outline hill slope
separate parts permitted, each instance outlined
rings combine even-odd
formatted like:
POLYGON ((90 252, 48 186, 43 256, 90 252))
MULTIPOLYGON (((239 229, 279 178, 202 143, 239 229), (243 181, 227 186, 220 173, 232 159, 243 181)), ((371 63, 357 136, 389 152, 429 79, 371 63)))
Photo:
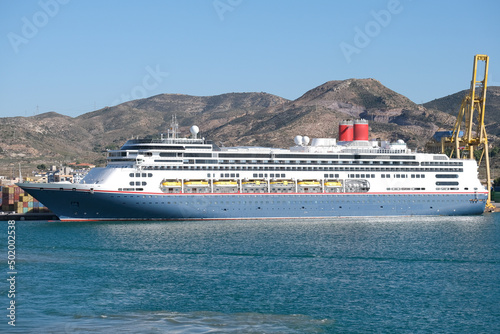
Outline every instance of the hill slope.
POLYGON ((330 81, 307 92, 299 98, 286 104, 265 109, 260 112, 258 118, 243 116, 232 121, 226 123, 215 131, 209 131, 212 137, 218 137, 234 144, 268 145, 284 147, 291 146, 293 137, 298 134, 313 137, 338 137, 338 124, 342 119, 363 118, 370 120, 371 138, 378 138, 391 140, 402 139, 407 141, 414 147, 423 147, 425 143, 439 127, 448 127, 453 126, 454 118, 448 114, 435 110, 429 110, 417 105, 405 97, 389 89, 374 79, 349 79, 342 81, 330 81))
MULTIPOLYGON (((500 123, 498 122, 500 119, 500 86, 491 86, 487 88, 485 108, 485 124, 487 133, 495 136, 500 137, 500 123)), ((429 109, 435 109, 457 116, 463 98, 468 94, 469 90, 464 90, 457 93, 449 95, 445 97, 433 100, 422 105, 429 109)))
MULTIPOLYGON (((162 94, 98 110, 73 118, 55 113, 50 113, 29 117, 0 118, 0 162, 10 170, 17 161, 24 165, 41 163, 52 164, 71 161, 104 162, 104 149, 120 147, 130 137, 153 137, 165 132, 173 115, 177 115, 181 132, 188 134, 190 125, 197 124, 201 130, 200 135, 226 146, 249 145, 291 147, 295 135, 306 135, 310 137, 338 137, 338 122, 344 119, 363 118, 370 120, 370 137, 390 140, 405 139, 412 148, 422 148, 438 129, 452 129, 455 119, 453 107, 443 108, 457 99, 448 97, 449 101, 434 100, 422 106, 389 89, 375 79, 349 79, 341 81, 330 81, 310 90, 294 101, 287 100, 267 93, 231 93, 206 97, 172 94, 162 94)), ((490 103, 499 100, 500 90, 494 87, 488 97, 490 103)), ((500 103, 492 103, 490 114, 500 113, 500 103)), ((491 128, 498 127, 498 123, 490 118, 491 128)), ((6 173, 0 169, 0 175, 6 173)))

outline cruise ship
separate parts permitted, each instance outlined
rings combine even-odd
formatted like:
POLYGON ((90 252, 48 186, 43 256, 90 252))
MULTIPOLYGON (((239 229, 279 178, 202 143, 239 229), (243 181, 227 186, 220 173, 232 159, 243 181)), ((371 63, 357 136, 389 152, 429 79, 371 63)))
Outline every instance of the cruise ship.
POLYGON ((443 154, 420 153, 410 150, 402 139, 392 143, 384 141, 369 140, 369 126, 366 120, 350 120, 339 123, 339 138, 316 138, 311 140, 306 136, 296 136, 292 147, 288 149, 260 147, 220 147, 211 141, 198 137, 198 126, 192 126, 189 137, 180 137, 177 121, 173 119, 170 130, 158 139, 129 139, 119 150, 108 150, 106 167, 93 168, 80 183, 22 183, 18 185, 50 209, 63 221, 238 219, 303 218, 317 218, 361 216, 463 215, 482 214, 487 200, 487 190, 479 181, 476 160, 451 159, 443 154))

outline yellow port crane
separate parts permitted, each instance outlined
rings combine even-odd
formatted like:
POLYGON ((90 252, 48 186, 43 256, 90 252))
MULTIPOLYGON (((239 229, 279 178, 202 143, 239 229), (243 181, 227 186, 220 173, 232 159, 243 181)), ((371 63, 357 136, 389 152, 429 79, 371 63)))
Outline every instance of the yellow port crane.
POLYGON ((488 142, 484 121, 485 115, 485 106, 489 59, 488 55, 474 55, 473 72, 470 89, 467 95, 463 98, 451 137, 444 137, 441 141, 441 149, 444 154, 447 147, 451 148, 450 158, 455 154, 456 158, 474 159, 474 151, 482 147, 482 153, 478 165, 480 165, 484 157, 487 182, 488 197, 486 205, 487 210, 495 208, 491 203, 491 181, 489 161, 488 142), (478 62, 484 62, 484 76, 482 80, 477 80, 478 62))

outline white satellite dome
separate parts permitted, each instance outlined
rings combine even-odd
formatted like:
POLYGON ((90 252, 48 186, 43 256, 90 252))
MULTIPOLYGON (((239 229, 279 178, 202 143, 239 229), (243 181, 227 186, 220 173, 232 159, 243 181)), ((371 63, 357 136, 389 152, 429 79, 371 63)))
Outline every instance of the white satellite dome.
POLYGON ((311 139, 307 136, 303 136, 305 137, 302 137, 302 142, 304 146, 307 146, 309 144, 310 140, 311 139))
POLYGON ((192 134, 195 139, 197 138, 197 134, 199 133, 199 127, 195 125, 193 125, 190 129, 191 134, 192 134))
POLYGON ((294 141, 296 145, 302 145, 303 138, 301 137, 303 136, 298 135, 296 137, 295 135, 294 141))

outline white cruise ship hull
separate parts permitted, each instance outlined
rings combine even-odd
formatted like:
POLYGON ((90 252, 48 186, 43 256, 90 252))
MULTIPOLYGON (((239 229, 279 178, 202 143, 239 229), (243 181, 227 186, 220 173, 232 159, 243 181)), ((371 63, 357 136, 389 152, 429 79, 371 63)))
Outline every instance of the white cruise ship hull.
POLYGON ((47 206, 62 220, 177 220, 275 218, 318 218, 360 216, 403 216, 426 215, 475 215, 484 213, 487 193, 466 193, 462 192, 450 193, 350 193, 334 194, 322 193, 310 194, 298 193, 276 194, 174 194, 121 192, 100 190, 96 191, 84 190, 72 190, 71 184, 56 188, 50 185, 19 184, 22 188, 47 206))

